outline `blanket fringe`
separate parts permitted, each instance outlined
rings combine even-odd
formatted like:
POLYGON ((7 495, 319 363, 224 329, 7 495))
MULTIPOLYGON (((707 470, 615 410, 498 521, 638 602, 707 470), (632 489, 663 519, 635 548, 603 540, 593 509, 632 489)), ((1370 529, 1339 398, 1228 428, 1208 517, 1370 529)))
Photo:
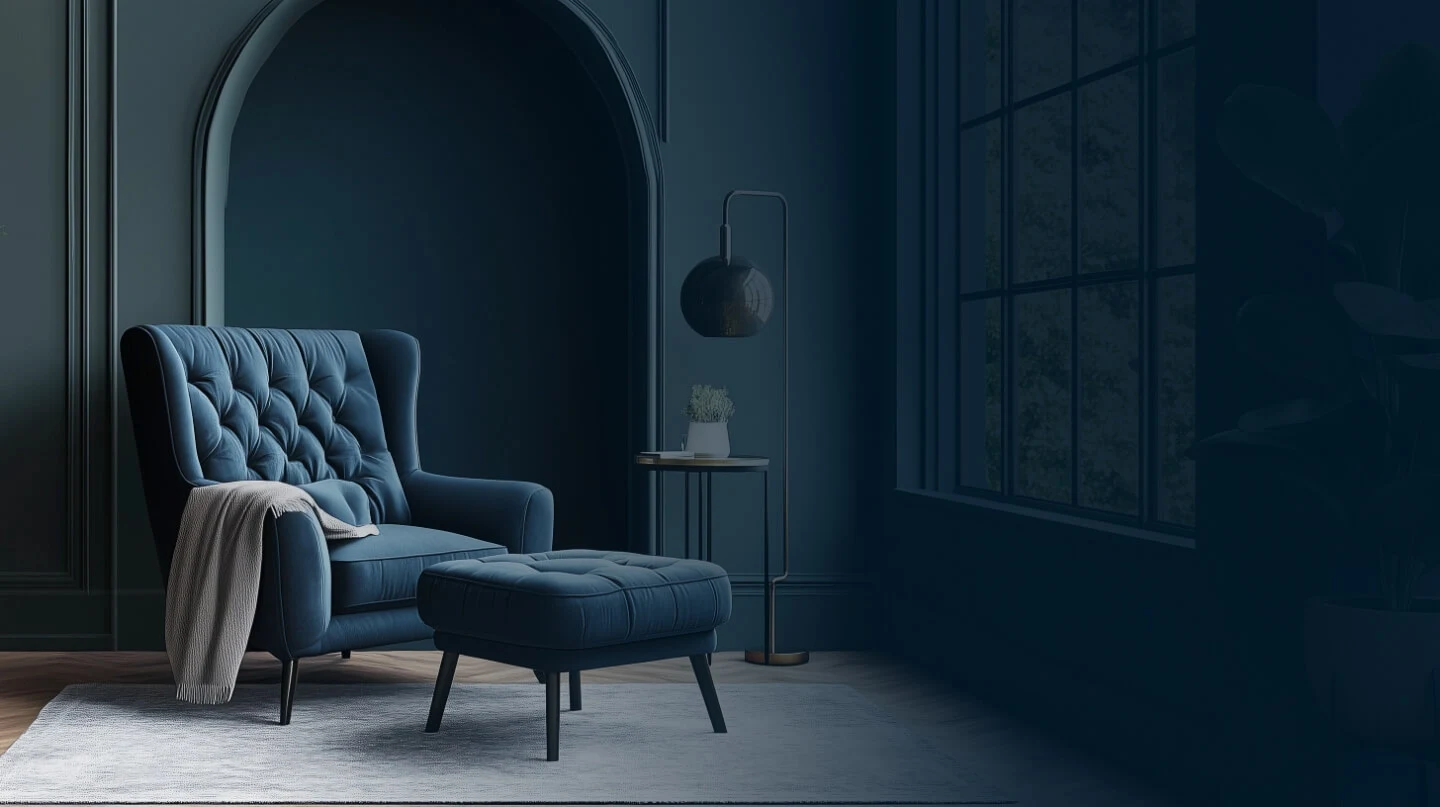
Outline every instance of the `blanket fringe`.
POLYGON ((227 703, 233 695, 233 687, 224 685, 190 684, 177 685, 176 695, 177 699, 191 703, 207 705, 215 705, 227 703))

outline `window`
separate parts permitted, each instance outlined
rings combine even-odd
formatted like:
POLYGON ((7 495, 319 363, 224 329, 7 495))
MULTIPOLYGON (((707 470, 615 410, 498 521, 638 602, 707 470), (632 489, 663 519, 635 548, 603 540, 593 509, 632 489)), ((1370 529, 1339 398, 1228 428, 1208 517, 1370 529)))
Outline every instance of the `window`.
POLYGON ((1184 454, 1195 438, 1195 0, 931 0, 922 3, 920 78, 923 267, 919 303, 921 425, 916 476, 921 489, 986 496, 1161 530, 1183 530, 1195 524, 1194 471, 1184 454))

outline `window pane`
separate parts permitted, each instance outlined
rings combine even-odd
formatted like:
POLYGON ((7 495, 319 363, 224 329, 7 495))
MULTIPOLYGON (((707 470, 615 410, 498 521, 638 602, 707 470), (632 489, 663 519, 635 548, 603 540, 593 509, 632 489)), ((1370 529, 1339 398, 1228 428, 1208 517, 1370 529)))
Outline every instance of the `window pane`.
POLYGON ((1080 272, 1094 272, 1138 269, 1140 253, 1140 115, 1140 71, 1136 68, 1087 85, 1080 90, 1080 145, 1079 210, 1081 262, 1080 272))
POLYGON ((1014 53, 1012 64, 1014 70, 1013 99, 1020 100, 1059 86, 1072 79, 1072 33, 1071 28, 1072 0, 1014 0, 1012 16, 1014 53))
POLYGON ((1157 340, 1158 394, 1157 405, 1158 465, 1157 516, 1160 521, 1189 526, 1194 526, 1195 506, 1195 479, 1193 463, 1184 455, 1195 439, 1195 279, 1193 275, 1157 279, 1157 340))
POLYGON ((1139 18, 1140 0, 1078 0, 1079 34, 1079 69, 1082 76, 1105 68, 1133 57, 1138 53, 1141 37, 1139 18))
POLYGON ((1079 480, 1078 505, 1138 516, 1140 451, 1139 444, 1140 386, 1139 359, 1138 285, 1131 282, 1084 287, 1079 290, 1078 312, 1080 407, 1080 431, 1078 437, 1079 480))
POLYGON ((1013 299, 1017 343, 1014 355, 1016 463, 1015 470, 1015 492, 1019 495, 1066 503, 1070 503, 1071 457, 1071 328, 1070 289, 1021 294, 1013 299))
POLYGON ((1003 0, 968 0, 959 4, 961 45, 958 52, 961 63, 961 119, 973 119, 998 108, 1001 103, 1003 52, 1002 12, 1003 0))
POLYGON ((1196 34, 1196 0, 1159 0, 1159 46, 1162 47, 1196 34))
POLYGON ((1001 287, 1002 283, 1002 152, 1003 144, 1001 122, 997 120, 967 130, 961 134, 960 222, 960 288, 963 293, 1001 287))
POLYGON ((999 492, 1002 488, 1003 469, 1002 424, 1003 381, 1002 298, 996 298, 964 302, 961 307, 959 341, 961 376, 959 390, 960 438, 961 442, 960 483, 964 487, 988 489, 999 492))
POLYGON ((1195 263, 1195 238, 1196 192, 1195 53, 1193 48, 1188 48, 1161 61, 1159 65, 1157 124, 1159 140, 1157 151, 1157 231, 1158 267, 1164 267, 1195 263))
POLYGON ((1071 95, 1067 93, 1020 109, 1014 113, 1015 153, 1013 159, 1014 282, 1023 282, 1068 275, 1071 271, 1071 95))

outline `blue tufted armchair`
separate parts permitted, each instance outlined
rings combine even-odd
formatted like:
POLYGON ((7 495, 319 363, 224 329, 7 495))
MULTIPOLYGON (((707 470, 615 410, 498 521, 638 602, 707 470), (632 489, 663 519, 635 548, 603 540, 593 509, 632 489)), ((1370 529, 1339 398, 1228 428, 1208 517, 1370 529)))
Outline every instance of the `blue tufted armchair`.
POLYGON ((299 658, 429 638, 434 634, 418 617, 415 599, 420 571, 440 561, 551 550, 554 500, 546 487, 526 482, 454 478, 421 471, 415 421, 421 355, 417 339, 403 333, 149 325, 130 328, 122 337, 121 350, 147 508, 166 584, 182 512, 191 488, 228 481, 265 479, 291 483, 311 493, 322 509, 351 523, 376 523, 379 535, 328 543, 311 513, 286 513, 265 522, 261 589, 249 644, 281 660, 281 725, 290 723, 299 658))

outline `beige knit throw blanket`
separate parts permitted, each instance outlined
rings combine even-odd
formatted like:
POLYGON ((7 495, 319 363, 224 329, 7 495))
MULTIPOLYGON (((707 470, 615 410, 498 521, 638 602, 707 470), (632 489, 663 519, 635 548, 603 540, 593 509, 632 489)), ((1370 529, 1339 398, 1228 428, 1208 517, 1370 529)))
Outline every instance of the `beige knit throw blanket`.
POLYGON ((165 634, 167 651, 177 685, 177 698, 193 703, 218 704, 230 701, 254 620, 259 591, 265 516, 291 512, 311 512, 318 518, 326 539, 351 538, 379 534, 374 524, 351 525, 324 512, 306 491, 285 483, 266 481, 242 481, 195 487, 188 496, 177 538, 167 589, 165 634))

